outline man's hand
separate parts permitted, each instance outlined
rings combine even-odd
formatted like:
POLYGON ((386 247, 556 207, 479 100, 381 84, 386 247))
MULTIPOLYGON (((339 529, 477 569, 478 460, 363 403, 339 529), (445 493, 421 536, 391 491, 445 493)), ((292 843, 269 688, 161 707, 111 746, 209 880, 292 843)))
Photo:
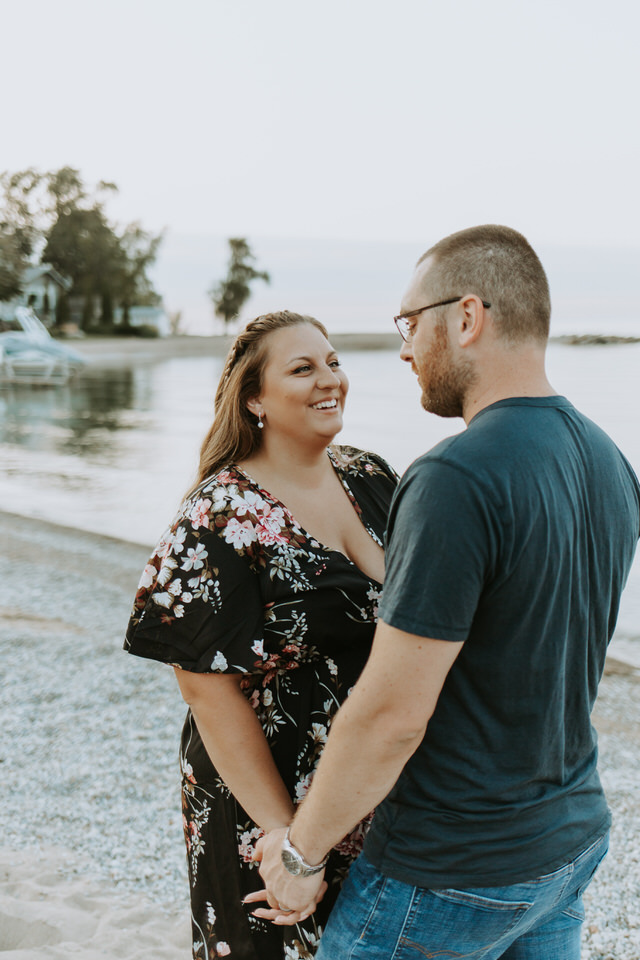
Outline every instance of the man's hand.
POLYGON ((256 859, 261 861, 260 872, 267 890, 254 892, 246 898, 245 902, 267 901, 271 909, 263 908, 254 911, 255 915, 279 924, 294 924, 303 920, 315 911, 317 904, 323 897, 327 887, 324 877, 324 870, 310 877, 298 878, 289 873, 282 863, 281 856, 282 842, 286 833, 286 827, 273 830, 256 843, 256 859))

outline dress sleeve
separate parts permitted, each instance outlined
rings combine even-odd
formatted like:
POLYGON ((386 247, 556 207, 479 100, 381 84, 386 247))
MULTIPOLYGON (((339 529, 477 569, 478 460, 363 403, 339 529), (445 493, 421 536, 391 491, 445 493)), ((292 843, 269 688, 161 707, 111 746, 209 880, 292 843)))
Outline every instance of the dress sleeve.
POLYGON ((398 483, 398 476, 391 466, 381 457, 373 453, 346 446, 337 447, 341 472, 356 502, 356 507, 362 514, 365 524, 374 531, 378 540, 383 544, 391 502, 398 483))
POLYGON ((160 541, 142 574, 125 640, 125 650, 138 656, 158 660, 189 671, 201 673, 217 672, 250 673, 259 672, 264 611, 258 576, 247 554, 223 537, 224 529, 216 526, 215 515, 207 515, 202 501, 189 504, 160 541))

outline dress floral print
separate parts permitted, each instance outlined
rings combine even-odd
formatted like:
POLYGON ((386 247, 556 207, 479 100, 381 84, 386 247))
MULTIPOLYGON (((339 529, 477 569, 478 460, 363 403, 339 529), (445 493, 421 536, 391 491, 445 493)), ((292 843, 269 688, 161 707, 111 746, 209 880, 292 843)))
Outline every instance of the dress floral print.
MULTIPOLYGON (((334 716, 360 674, 370 650, 381 587, 340 552, 325 547, 303 529, 285 507, 234 464, 204 482, 182 505, 175 521, 161 539, 143 572, 124 646, 129 652, 194 672, 242 674, 241 688, 257 714, 279 771, 295 804, 301 801, 308 790, 334 716)), ((242 906, 246 894, 263 886, 252 854, 261 831, 237 803, 211 763, 189 711, 183 730, 180 753, 183 815, 191 891, 194 960, 229 957, 233 960, 295 960, 314 956, 325 921, 351 863, 360 850, 367 824, 363 823, 332 852, 325 876, 330 888, 313 916, 292 927, 279 927, 250 915, 254 905, 242 906)), ((331 447, 327 454, 367 532, 380 546, 397 477, 381 458, 349 447, 331 447)))

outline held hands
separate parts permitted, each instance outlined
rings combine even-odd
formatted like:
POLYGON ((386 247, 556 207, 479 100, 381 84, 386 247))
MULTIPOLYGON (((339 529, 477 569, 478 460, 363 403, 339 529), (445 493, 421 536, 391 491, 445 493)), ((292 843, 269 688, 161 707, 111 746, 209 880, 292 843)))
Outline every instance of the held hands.
POLYGON ((324 880, 324 871, 305 878, 296 877, 289 873, 282 863, 281 857, 282 843, 286 833, 286 828, 277 828, 261 838, 256 845, 256 860, 261 861, 260 873, 265 883, 266 889, 251 893, 245 899, 245 904, 267 900, 269 908, 259 908, 254 911, 254 915, 281 925, 292 925, 305 919, 313 912, 327 890, 327 884, 324 880))

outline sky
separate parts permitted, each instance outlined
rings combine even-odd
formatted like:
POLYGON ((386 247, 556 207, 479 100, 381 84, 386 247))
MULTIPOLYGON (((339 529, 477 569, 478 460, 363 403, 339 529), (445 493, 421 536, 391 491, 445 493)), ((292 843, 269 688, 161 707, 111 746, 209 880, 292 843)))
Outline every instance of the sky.
POLYGON ((324 0, 320 5, 298 0, 95 0, 0 0, 3 37, 0 76, 3 99, 0 141, 0 170, 77 168, 90 184, 102 179, 116 182, 120 194, 108 201, 108 214, 119 223, 139 219, 148 230, 165 230, 175 249, 200 238, 299 239, 427 246, 448 233, 476 223, 503 222, 521 230, 535 246, 640 249, 638 234, 638 171, 640 167, 639 57, 640 5, 634 0, 392 0, 324 0))

